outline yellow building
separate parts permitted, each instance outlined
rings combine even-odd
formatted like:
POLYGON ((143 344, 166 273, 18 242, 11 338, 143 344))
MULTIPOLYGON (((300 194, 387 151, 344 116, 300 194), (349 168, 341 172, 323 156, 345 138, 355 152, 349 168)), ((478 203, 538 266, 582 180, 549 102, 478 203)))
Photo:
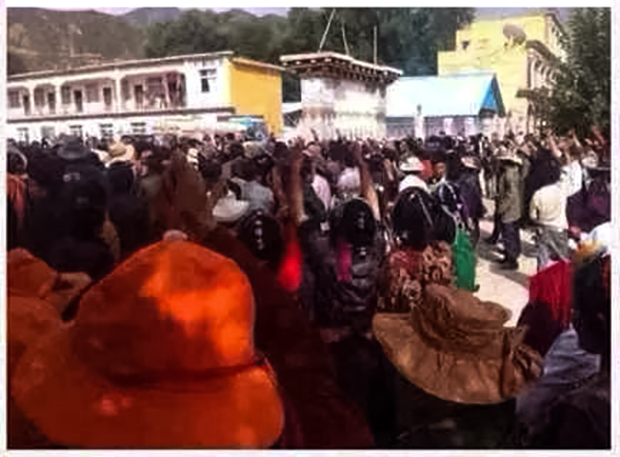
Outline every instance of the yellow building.
POLYGON ((491 20, 476 21, 456 33, 456 50, 438 53, 438 72, 440 76, 474 70, 489 70, 496 73, 506 110, 506 119, 496 119, 500 133, 512 129, 515 133, 533 131, 540 126, 535 104, 535 90, 550 88, 554 78, 553 62, 562 57, 559 40, 563 30, 554 12, 534 12, 530 15, 491 20))
POLYGON ((225 70, 228 74, 230 103, 235 109, 235 115, 262 115, 270 132, 277 136, 282 132, 282 78, 281 74, 284 68, 240 57, 233 57, 225 62, 225 70))

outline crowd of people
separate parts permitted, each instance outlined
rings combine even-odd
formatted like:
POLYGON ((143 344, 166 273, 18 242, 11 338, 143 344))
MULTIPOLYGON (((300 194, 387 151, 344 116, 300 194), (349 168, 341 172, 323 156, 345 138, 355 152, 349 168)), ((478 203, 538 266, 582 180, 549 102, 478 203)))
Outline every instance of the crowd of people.
POLYGON ((605 138, 595 128, 588 139, 569 135, 446 136, 388 141, 339 139, 250 142, 234 135, 130 136, 97 141, 64 136, 53 142, 7 144, 8 418, 8 443, 10 448, 269 448, 273 449, 458 448, 609 448, 610 444, 610 148, 605 138), (494 230, 486 240, 504 254, 499 269, 518 270, 523 229, 535 232, 538 272, 530 280, 530 298, 515 327, 508 326, 512 304, 482 301, 477 295, 476 249, 481 237, 480 220, 494 218, 494 230))

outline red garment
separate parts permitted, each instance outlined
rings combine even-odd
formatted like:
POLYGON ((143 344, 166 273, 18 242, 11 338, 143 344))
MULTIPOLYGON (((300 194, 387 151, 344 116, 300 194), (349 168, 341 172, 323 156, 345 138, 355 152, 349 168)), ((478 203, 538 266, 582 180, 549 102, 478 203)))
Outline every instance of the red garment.
POLYGON ((424 167, 423 171, 420 174, 420 178, 425 181, 428 181, 433 175, 432 164, 430 160, 423 160, 422 163, 424 167))
POLYGON ((565 261, 559 261, 542 270, 530 278, 529 303, 543 303, 548 306, 555 321, 560 323, 563 329, 567 329, 572 319, 572 268, 570 263, 565 261))
MULTIPOLYGON (((278 286, 272 273, 259 265, 246 247, 223 228, 218 227, 207 235, 202 244, 235 261, 245 273, 251 282, 256 302, 256 314, 255 335, 257 348, 266 355, 277 375, 277 379, 293 409, 301 432, 305 449, 357 449, 374 447, 374 441, 364 416, 357 406, 338 385, 332 359, 316 328, 305 317, 298 302, 278 286)), ((290 439, 286 433, 284 439, 290 439)))
POLYGON ((302 275, 302 253, 299 244, 297 240, 292 240, 287 243, 285 252, 278 274, 278 281, 283 288, 289 292, 293 292, 297 291, 301 283, 302 275))
POLYGON ((351 246, 347 242, 342 239, 338 239, 337 260, 337 277, 338 281, 346 282, 350 282, 352 279, 351 273, 352 261, 352 257, 351 246))

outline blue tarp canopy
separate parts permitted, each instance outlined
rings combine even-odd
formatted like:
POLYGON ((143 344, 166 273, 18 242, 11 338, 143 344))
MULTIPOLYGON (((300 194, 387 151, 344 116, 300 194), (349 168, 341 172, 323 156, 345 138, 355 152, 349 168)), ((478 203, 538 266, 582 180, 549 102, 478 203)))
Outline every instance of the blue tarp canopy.
POLYGON ((472 72, 441 76, 417 77, 402 77, 387 88, 387 117, 416 117, 418 106, 421 106, 422 116, 431 117, 478 116, 482 110, 493 111, 501 117, 505 117, 505 110, 495 73, 489 72, 472 72))

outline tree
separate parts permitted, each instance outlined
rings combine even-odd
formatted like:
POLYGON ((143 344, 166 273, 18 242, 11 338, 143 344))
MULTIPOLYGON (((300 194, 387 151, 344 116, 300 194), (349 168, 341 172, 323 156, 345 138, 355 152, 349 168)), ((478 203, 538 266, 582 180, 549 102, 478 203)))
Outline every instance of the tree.
POLYGON ((563 133, 574 128, 579 136, 588 136, 591 126, 597 126, 604 131, 608 131, 610 124, 611 79, 611 16, 609 8, 576 8, 572 12, 568 22, 567 33, 561 42, 566 54, 566 59, 559 64, 555 85, 549 101, 549 122, 556 132, 563 133))
MULTIPOLYGON (((231 50, 246 57, 277 64, 281 55, 311 52, 317 52, 333 8, 292 8, 285 18, 272 15, 259 18, 243 10, 233 10, 219 14, 209 11, 192 10, 185 13, 177 20, 154 24, 147 29, 146 55, 150 57, 161 57, 173 55, 231 50)), ((436 74, 437 51, 451 48, 456 30, 473 19, 474 8, 337 8, 323 47, 324 51, 346 52, 342 32, 344 28, 349 54, 357 59, 373 61, 374 28, 377 27, 378 62, 401 69, 408 75, 421 75, 436 74)), ((287 74, 283 78, 283 94, 286 101, 299 100, 299 79, 287 74)))

